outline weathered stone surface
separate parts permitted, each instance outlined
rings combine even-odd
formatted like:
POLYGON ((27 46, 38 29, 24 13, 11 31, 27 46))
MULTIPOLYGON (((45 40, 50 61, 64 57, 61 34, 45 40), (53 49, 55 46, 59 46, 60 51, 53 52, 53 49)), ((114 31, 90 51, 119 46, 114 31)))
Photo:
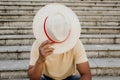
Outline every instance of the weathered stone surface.
MULTIPOLYGON (((115 44, 119 43, 119 42, 120 35, 118 34, 114 35, 110 35, 106 34, 106 35, 101 34, 103 35, 99 34, 101 35, 95 34, 81 34, 80 39, 84 44, 115 44)), ((22 35, 1 35, 0 38, 0 42, 1 40, 0 45, 5 46, 14 46, 17 45, 15 46, 20 45, 32 45, 33 41, 34 43, 35 38, 32 33, 32 35, 27 34, 29 35, 24 35, 26 34, 22 35)))
POLYGON ((2 61, 1 59, 0 64, 0 71, 19 71, 26 70, 28 68, 29 62, 28 60, 6 60, 2 61))
MULTIPOLYGON (((82 32, 80 33, 84 34, 88 34, 86 35, 91 34, 104 34, 102 35, 107 34, 119 34, 120 30, 120 27, 110 27, 102 26, 98 27, 94 26, 95 27, 86 26, 82 26, 82 31, 81 29, 82 32)), ((31 26, 26 27, 28 26, 16 27, 18 26, 14 27, 13 26, 9 27, 0 27, 0 34, 4 35, 8 34, 6 35, 15 34, 13 35, 22 34, 24 35, 25 34, 29 35, 27 34, 31 34, 32 36, 33 32, 31 26)), ((110 36, 112 35, 107 35, 110 36)))
POLYGON ((0 46, 0 52, 26 52, 30 51, 31 47, 32 46, 0 46))
POLYGON ((114 76, 115 77, 111 76, 93 76, 92 80, 120 80, 120 79, 119 75, 118 77, 114 76))
POLYGON ((5 60, 10 59, 8 60, 15 59, 16 60, 17 59, 17 55, 19 54, 15 53, 9 53, 5 52, 7 53, 0 53, 0 60, 4 60, 7 59, 5 60))
MULTIPOLYGON (((112 75, 119 75, 120 73, 119 68, 120 70, 120 66, 119 62, 120 64, 120 59, 118 58, 103 58, 97 59, 99 58, 92 58, 94 59, 89 59, 89 61, 91 69, 97 69, 92 71, 94 72, 92 73, 97 73, 99 75, 100 74, 101 75, 105 74, 112 75), (113 72, 108 72, 111 71, 113 72), (104 72, 105 71, 107 72, 104 72)), ((18 71, 26 70, 28 68, 29 62, 28 60, 16 60, 18 61, 14 60, 7 60, 5 61, 0 61, 0 71, 13 71, 20 70, 18 71)))
POLYGON ((100 56, 99 56, 98 51, 86 51, 88 57, 93 58, 98 57, 102 57, 100 56))
POLYGON ((95 39, 89 38, 88 41, 88 43, 92 44, 97 43, 99 43, 99 39, 95 39))
POLYGON ((18 53, 18 59, 24 59, 22 60, 26 59, 29 59, 30 57, 30 52, 28 53, 22 52, 24 53, 18 53))
POLYGON ((84 45, 86 50, 87 55, 89 59, 91 70, 93 76, 93 80, 120 80, 120 58, 120 45, 119 47, 120 39, 120 10, 120 4, 119 6, 120 1, 118 0, 96 0, 98 1, 92 0, 61 0, 63 1, 57 0, 1 0, 0 3, 0 80, 29 80, 26 71, 28 67, 29 63, 30 52, 31 46, 33 42, 35 39, 33 36, 32 28, 33 20, 35 14, 40 8, 49 3, 53 3, 56 2, 67 5, 69 7, 76 13, 81 23, 82 29, 81 36, 80 38, 84 45))
MULTIPOLYGON (((103 45, 105 46, 101 45, 84 45, 84 46, 86 50, 86 54, 87 52, 88 57, 94 58, 95 57, 120 57, 120 50, 119 47, 120 49, 119 45, 110 45, 112 46, 108 45, 103 45)), ((0 59, 28 59, 29 58, 29 54, 31 49, 31 45, 29 46, 0 46, 0 56, 1 54, 0 59)))
POLYGON ((27 78, 28 77, 26 72, 24 71, 20 71, 14 72, 16 71, 12 72, 2 72, 1 74, 1 78, 4 79, 9 79, 22 78, 27 78))
POLYGON ((15 39, 11 40, 6 40, 6 45, 32 45, 32 43, 33 43, 35 39, 31 39, 27 38, 29 39, 24 39, 18 40, 20 39, 13 40, 15 39))
POLYGON ((115 45, 111 44, 107 45, 103 44, 105 45, 91 45, 93 44, 89 45, 88 44, 84 45, 87 51, 88 50, 107 50, 105 51, 109 50, 107 51, 112 50, 120 50, 120 49, 119 45, 115 45))

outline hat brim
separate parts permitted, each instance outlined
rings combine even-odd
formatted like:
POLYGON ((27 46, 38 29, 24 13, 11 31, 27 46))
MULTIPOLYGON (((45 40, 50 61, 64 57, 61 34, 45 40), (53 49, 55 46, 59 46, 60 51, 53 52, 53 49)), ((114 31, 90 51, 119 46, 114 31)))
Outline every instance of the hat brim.
POLYGON ((54 48, 54 52, 52 53, 56 54, 60 54, 68 51, 73 48, 80 36, 81 28, 79 20, 74 12, 69 8, 65 6, 60 4, 54 3, 55 4, 51 4, 47 5, 39 10, 36 14, 33 20, 33 32, 35 37, 41 45, 44 41, 48 40, 48 39, 45 34, 44 31, 44 26, 43 28, 44 21, 47 16, 49 17, 49 15, 56 13, 61 13, 66 16, 68 21, 71 26, 71 31, 70 35, 67 40, 61 43, 57 43, 52 46, 54 48))

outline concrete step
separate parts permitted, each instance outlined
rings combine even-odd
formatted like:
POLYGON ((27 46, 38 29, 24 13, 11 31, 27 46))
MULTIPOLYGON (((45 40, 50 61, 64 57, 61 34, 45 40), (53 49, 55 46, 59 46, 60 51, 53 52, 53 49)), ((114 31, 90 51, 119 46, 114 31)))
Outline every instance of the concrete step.
MULTIPOLYGON (((99 26, 91 26, 93 27, 87 26, 82 26, 82 32, 80 33, 85 34, 119 34, 120 32, 120 27, 116 27, 112 26, 114 27, 99 26)), ((33 35, 32 26, 26 27, 27 26, 22 27, 24 26, 20 27, 7 27, 3 26, 5 27, 0 27, 0 35, 26 35, 30 34, 33 35)))
POLYGON ((19 78, 16 78, 12 79, 0 79, 3 80, 31 80, 28 78, 21 78, 23 79, 19 78))
MULTIPOLYGON (((83 18, 79 16, 78 19, 79 17, 80 22, 98 22, 96 21, 103 22, 116 22, 120 21, 120 17, 116 18, 83 18)), ((12 18, 2 18, 1 17, 0 22, 14 22, 12 21, 17 22, 32 22, 33 20, 33 18, 14 18, 10 17, 12 18)))
POLYGON ((93 76, 92 80, 120 80, 120 76, 93 76))
POLYGON ((82 34, 119 34, 120 32, 120 27, 119 26, 117 27, 113 27, 99 26, 91 26, 93 27, 87 26, 83 26, 82 29, 82 34))
POLYGON ((31 34, 32 35, 33 34, 32 27, 32 26, 28 27, 21 27, 23 28, 19 27, 0 27, 0 35, 18 35, 16 34, 22 35, 26 35, 31 34))
POLYGON ((90 21, 92 22, 81 22, 81 26, 110 26, 108 27, 115 26, 119 26, 120 25, 119 21, 117 22, 102 22, 98 21, 94 22, 90 21))
MULTIPOLYGON (((100 5, 99 6, 96 6, 96 5, 93 6, 88 4, 88 5, 86 4, 86 5, 66 5, 67 7, 70 7, 72 10, 75 10, 78 11, 78 10, 93 10, 93 11, 99 11, 100 9, 102 11, 108 10, 108 11, 119 11, 120 6, 117 6, 115 3, 114 6, 107 6, 107 5, 100 6, 100 5), (103 9, 103 8, 106 8, 106 9, 103 9), (80 7, 82 7, 80 8, 80 7), (115 6, 116 5, 116 6, 115 6), (113 9, 113 10, 112 10, 113 9)), ((33 5, 31 6, 29 5, 29 6, 25 5, 22 6, 22 5, 17 5, 17 6, 16 5, 11 5, 9 6, 9 5, 1 5, 1 7, 0 10, 17 10, 18 9, 18 10, 24 10, 25 9, 31 10, 32 9, 33 11, 35 11, 46 5, 33 5), (8 8, 8 7, 10 7, 8 8), (17 7, 15 8, 15 7, 17 7), (12 8, 13 8, 13 9, 12 8), (18 8, 19 8, 19 9, 18 8)), ((49 4, 49 3, 48 3, 49 4)), ((62 4, 62 3, 61 4, 62 4)), ((74 3, 73 3, 74 4, 74 3)), ((64 5, 64 4, 63 5, 64 5)))
MULTIPOLYGON (((113 77, 111 76, 118 76, 120 75, 120 66, 119 62, 120 64, 120 59, 118 58, 99 58, 101 59, 95 58, 91 58, 93 59, 89 59, 90 67, 91 67, 91 71, 93 76, 102 76, 104 75, 113 77)), ((0 69, 1 75, 0 73, 1 79, 8 79, 23 78, 28 78, 26 71, 27 71, 29 63, 29 60, 1 60, 0 63, 0 69)), ((116 78, 118 79, 119 77, 116 78)), ((114 77, 115 79, 116 77, 114 77)))
MULTIPOLYGON (((77 10, 77 8, 83 7, 81 8, 85 7, 89 8, 87 7, 91 8, 95 7, 99 7, 106 8, 104 7, 113 8, 113 10, 117 8, 118 7, 120 7, 119 4, 120 2, 118 1, 114 2, 113 0, 110 4, 107 0, 107 2, 96 2, 98 1, 91 2, 93 1, 89 2, 84 1, 80 2, 75 2, 74 0, 74 3, 69 1, 70 2, 66 1, 68 2, 64 2, 60 1, 59 3, 66 5, 69 7, 73 8, 77 10)), ((9 9, 11 7, 14 9, 18 8, 22 9, 20 8, 24 9, 22 8, 28 8, 28 7, 32 9, 36 9, 37 8, 42 7, 47 4, 49 3, 53 3, 53 1, 47 2, 40 2, 42 1, 38 2, 30 1, 26 2, 22 1, 24 2, 20 1, 21 2, 15 2, 9 1, 11 2, 7 2, 3 1, 5 2, 0 2, 1 8, 0 9, 9 9)))
POLYGON ((97 75, 95 74, 100 75, 110 75, 108 76, 112 75, 110 76, 116 76, 120 74, 120 69, 119 71, 120 67, 120 63, 119 65, 120 59, 118 58, 92 58, 94 59, 89 59, 90 61, 89 60, 91 68, 97 72, 92 72, 93 75, 97 75))
MULTIPOLYGON (((103 7, 96 7, 98 6, 95 7, 91 6, 93 7, 85 6, 87 7, 83 6, 79 6, 81 7, 77 6, 73 7, 75 6, 68 6, 75 11, 119 11, 120 9, 119 7, 105 7, 107 8, 103 7)), ((0 10, 4 12, 7 11, 26 11, 24 10, 29 11, 34 11, 32 12, 36 11, 42 7, 42 6, 37 7, 36 5, 36 7, 30 6, 19 6, 21 7, 15 6, 17 7, 9 6, 2 6, 1 5, 0 10)))
POLYGON ((65 2, 72 3, 70 2, 75 2, 79 3, 77 2, 83 3, 81 2, 93 3, 97 3, 95 2, 100 3, 110 3, 108 4, 112 3, 119 2, 119 0, 113 0, 115 1, 111 0, 107 1, 109 0, 101 0, 103 1, 99 0, 95 1, 97 0, 83 0, 85 1, 79 0, 61 0, 63 1, 55 0, 33 0, 35 1, 31 0, 1 0, 1 2, 32 2, 30 3, 37 2, 47 2, 45 3, 50 2, 65 2))
MULTIPOLYGON (((107 17, 101 16, 78 16, 79 20, 82 22, 90 22, 99 21, 99 22, 103 21, 107 22, 105 21, 110 22, 115 22, 116 20, 116 22, 119 21, 120 21, 120 18, 117 16, 105 16, 107 17)), ((13 22, 11 21, 17 22, 15 21, 19 22, 18 21, 24 22, 22 21, 28 22, 32 22, 34 17, 35 16, 13 16, 7 15, 9 16, 0 16, 0 21, 3 22, 11 22, 9 21, 13 22)), ((30 11, 26 12, 29 13, 29 12, 30 11)), ((8 13, 9 13, 9 12, 8 11, 8 13)), ((87 12, 86 11, 86 13, 87 13, 87 12)), ((89 13, 89 12, 88 11, 88 13, 89 13)), ((91 14, 92 14, 92 13, 91 12, 91 14)), ((96 14, 97 14, 97 13, 96 12, 96 14)))
MULTIPOLYGON (((119 21, 115 22, 101 22, 98 21, 94 22, 81 22, 81 26, 101 26, 112 27, 115 26, 113 27, 118 27, 120 25, 119 21)), ((13 27, 13 26, 16 27, 22 27, 27 26, 28 27, 32 26, 32 22, 16 22, 12 21, 14 22, 0 22, 0 27, 6 26, 13 27)))
POLYGON ((29 46, 0 46, 0 60, 20 60, 29 59, 30 49, 31 51, 31 45, 29 46))
MULTIPOLYGON (((112 77, 114 76, 94 76, 93 75, 92 80, 120 80, 120 77, 118 76, 112 77)), ((27 78, 21 78, 23 79, 19 78, 21 79, 1 79, 4 80, 30 80, 27 78)))
POLYGON ((119 0, 113 0, 115 1, 109 0, 110 1, 106 0, 102 0, 104 1, 99 0, 95 1, 96 0, 83 0, 85 1, 79 0, 61 0, 63 1, 55 0, 33 0, 35 1, 31 0, 1 0, 1 2, 23 2, 21 1, 26 2, 49 2, 54 1, 65 2, 69 2, 67 3, 72 2, 105 2, 110 3, 118 1, 119 3, 119 0))
MULTIPOLYGON (((92 76, 92 80, 120 80, 120 77, 118 76, 92 76)), ((29 78, 20 78, 14 79, 16 78, 12 79, 1 79, 4 80, 29 80, 29 78)))
MULTIPOLYGON (((102 44, 100 45, 105 44, 120 44, 120 35, 119 34, 117 35, 118 34, 113 35, 105 34, 106 35, 96 34, 87 34, 89 35, 85 34, 81 34, 80 38, 83 43, 86 44, 102 44)), ((35 39, 36 38, 32 35, 1 35, 0 38, 0 45, 2 46, 6 46, 21 45, 31 45, 35 39)))
MULTIPOLYGON (((106 6, 104 7, 100 6, 102 7, 98 6, 100 7, 96 6, 89 7, 87 6, 67 6, 74 10, 92 10, 97 11, 101 10, 102 11, 107 11, 105 10, 110 11, 119 11, 120 10, 119 7, 113 7, 115 6, 111 7, 106 6), (105 7, 106 7, 106 8, 105 9, 105 7)), ((33 10, 34 11, 39 9, 45 5, 41 6, 34 6, 36 7, 32 6, 16 6, 16 7, 15 9, 15 5, 9 6, 5 5, 7 6, 2 6, 1 5, 0 10, 5 10, 3 9, 8 10, 18 10, 16 9, 21 10, 33 10), (9 7, 9 8, 8 9, 8 7, 9 7)), ((88 6, 90 4, 89 2, 88 6)), ((31 4, 31 3, 30 2, 30 4, 31 4)), ((40 4, 40 3, 39 2, 39 4, 40 4)), ((73 2, 73 4, 74 4, 74 3, 73 2)), ((84 4, 84 3, 83 2, 83 4, 84 4)))
POLYGON ((88 57, 94 57, 92 58, 97 57, 98 58, 99 57, 103 57, 101 58, 105 57, 120 57, 119 54, 120 56, 120 52, 119 49, 120 51, 119 47, 120 49, 119 44, 117 45, 108 45, 110 44, 106 45, 105 44, 99 45, 94 45, 90 44, 92 45, 84 45, 87 53, 88 57))
MULTIPOLYGON (((79 18, 84 19, 97 19, 95 20, 100 19, 113 19, 113 20, 115 19, 119 20, 119 16, 78 16, 79 18)), ((7 15, 9 16, 0 16, 1 19, 19 19, 17 18, 22 19, 30 19, 30 20, 34 18, 34 16, 11 16, 7 15)))
POLYGON ((12 79, 10 80, 15 79, 17 78, 20 79, 22 78, 24 80, 24 78, 28 78, 27 73, 26 71, 28 67, 28 63, 30 63, 26 60, 7 60, 3 61, 0 61, 1 64, 0 68, 0 72, 3 74, 0 74, 1 77, 0 78, 1 79, 5 80, 4 79, 6 80, 9 79, 7 80, 12 79))
MULTIPOLYGON (((119 40, 120 35, 119 34, 117 35, 118 34, 114 35, 110 34, 112 35, 106 34, 105 35, 99 34, 81 34, 80 39, 86 38, 90 39, 89 38, 101 39, 108 38, 112 39, 110 38, 116 38, 117 39, 118 38, 119 40)), ((1 35, 0 38, 0 40, 4 40, 7 39, 5 40, 14 39, 34 39, 36 38, 32 35, 1 35)))
POLYGON ((81 39, 84 44, 119 44, 120 42, 120 35, 119 34, 117 35, 109 35, 111 34, 104 35, 100 35, 88 34, 89 35, 84 34, 86 35, 81 35, 80 39, 81 39))
MULTIPOLYGON (((112 12, 108 11, 109 12, 105 11, 74 11, 77 15, 78 16, 119 16, 120 15, 120 11, 110 11, 112 12), (89 12, 89 13, 88 14, 88 12, 89 12)), ((36 12, 30 11, 32 12, 27 11, 25 12, 20 12, 8 13, 5 12, 1 13, 0 12, 0 16, 9 16, 7 15, 12 16, 26 16, 24 15, 29 16, 34 16, 36 12)))
POLYGON ((5 45, 7 46, 20 45, 18 46, 23 45, 31 45, 35 39, 36 38, 32 35, 1 35, 0 38, 0 44, 1 46, 5 46, 5 45))
MULTIPOLYGON (((66 5, 67 7, 71 8, 71 9, 76 11, 81 10, 87 10, 100 11, 98 10, 104 11, 108 10, 109 11, 119 11, 120 9, 119 10, 120 6, 115 5, 117 6, 109 6, 105 5, 101 6, 100 5, 98 6, 94 5, 96 6, 92 6, 88 4, 89 5, 85 4, 87 5, 66 5), (105 8, 107 9, 102 9, 105 8), (82 8, 79 8, 80 7, 82 8), (112 9, 114 10, 111 10, 112 9)), ((10 5, 4 5, 2 6, 1 6, 0 10, 5 10, 3 9, 7 10, 17 10, 15 9, 21 10, 28 9, 29 10, 33 9, 31 10, 35 11, 43 7, 44 6, 46 5, 37 5, 39 6, 35 5, 29 6, 25 5, 21 6, 22 5, 16 5, 18 6, 13 5, 9 6, 10 5), (9 8, 8 9, 8 7, 9 7, 9 8), (15 7, 16 7, 17 8, 15 8, 15 7), (13 8, 14 9, 12 9, 12 8, 13 8), (18 9, 18 8, 19 8, 20 9, 18 9)), ((62 4, 64 5, 66 4, 62 4)), ((48 4, 49 4, 49 3, 48 2, 48 4)))
MULTIPOLYGON (((59 2, 59 3, 63 4, 67 6, 75 6, 73 7, 78 6, 89 6, 87 5, 92 6, 96 6, 100 7, 98 6, 102 7, 100 6, 105 7, 103 6, 107 7, 111 7, 110 6, 114 7, 118 6, 116 7, 120 7, 119 2, 120 4, 120 1, 111 3, 107 2, 109 3, 105 3, 104 1, 104 5, 102 1, 101 3, 99 2, 88 2, 90 3, 83 1, 85 2, 73 2, 75 3, 71 2, 67 3, 69 2, 59 2)), ((12 5, 19 6, 43 6, 49 3, 53 3, 57 2, 58 1, 53 2, 31 2, 33 3, 29 2, 24 3, 26 2, 0 2, 0 5, 3 6, 14 6, 12 5)))
MULTIPOLYGON (((102 58, 104 57, 107 58, 105 57, 109 58, 107 57, 112 58, 110 57, 116 58, 120 58, 120 45, 84 45, 88 56, 90 58, 96 58, 94 57, 99 58, 103 57, 102 58)), ((29 59, 29 54, 31 49, 31 45, 27 45, 29 46, 0 46, 0 60, 18 60, 29 59)))
POLYGON ((7 27, 5 26, 10 27, 14 27, 12 26, 17 27, 21 27, 19 28, 26 27, 31 27, 32 26, 32 22, 2 22, 1 24, 0 22, 0 27, 4 27, 2 26, 7 27))
MULTIPOLYGON (((119 2, 114 3, 116 4, 106 4, 100 3, 102 4, 93 3, 95 4, 91 3, 93 4, 89 3, 68 3, 70 4, 66 3, 60 3, 63 4, 73 9, 73 10, 77 10, 78 12, 79 9, 84 10, 97 10, 97 11, 101 10, 105 11, 107 8, 108 11, 113 11, 111 10, 115 11, 119 11, 120 5, 119 7, 119 2), (102 9, 105 8, 106 8, 106 9, 102 9)), ((4 11, 2 12, 6 12, 9 8, 9 10, 14 10, 19 9, 16 11, 23 9, 30 9, 28 10, 33 9, 31 11, 35 12, 39 9, 47 4, 49 3, 41 3, 42 2, 38 3, 40 2, 36 3, 33 3, 35 4, 31 3, 27 4, 28 3, 23 3, 23 5, 18 2, 16 3, 11 2, 10 4, 8 3, 7 5, 7 3, 3 5, 4 4, 0 4, 1 5, 0 9, 4 11)), ((52 2, 48 2, 50 3, 54 3, 52 2)))

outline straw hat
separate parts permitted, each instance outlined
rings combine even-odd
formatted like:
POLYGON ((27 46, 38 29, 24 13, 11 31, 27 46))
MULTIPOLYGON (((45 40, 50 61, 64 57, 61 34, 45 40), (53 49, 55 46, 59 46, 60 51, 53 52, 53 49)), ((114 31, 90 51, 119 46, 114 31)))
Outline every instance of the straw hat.
POLYGON ((80 36, 80 33, 81 29, 79 21, 77 17, 73 11, 69 8, 63 5, 55 3, 51 4, 49 4, 40 9, 36 14, 33 20, 33 32, 35 37, 39 43, 39 44, 43 44, 41 43, 47 40, 49 40, 55 43, 52 47, 55 49, 53 53, 56 54, 60 54, 65 52, 73 48, 80 36))

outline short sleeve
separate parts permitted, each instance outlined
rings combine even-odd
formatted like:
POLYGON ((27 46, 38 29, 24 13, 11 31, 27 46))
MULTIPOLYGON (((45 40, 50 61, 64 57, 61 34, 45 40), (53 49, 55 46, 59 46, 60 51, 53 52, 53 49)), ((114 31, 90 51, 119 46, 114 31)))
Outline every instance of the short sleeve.
POLYGON ((84 62, 88 61, 87 55, 86 54, 85 49, 81 41, 79 40, 78 40, 74 48, 73 47, 74 52, 74 56, 75 64, 83 63, 84 62))
POLYGON ((30 60, 29 65, 35 65, 36 62, 39 56, 39 45, 36 39, 32 45, 30 53, 30 60))

